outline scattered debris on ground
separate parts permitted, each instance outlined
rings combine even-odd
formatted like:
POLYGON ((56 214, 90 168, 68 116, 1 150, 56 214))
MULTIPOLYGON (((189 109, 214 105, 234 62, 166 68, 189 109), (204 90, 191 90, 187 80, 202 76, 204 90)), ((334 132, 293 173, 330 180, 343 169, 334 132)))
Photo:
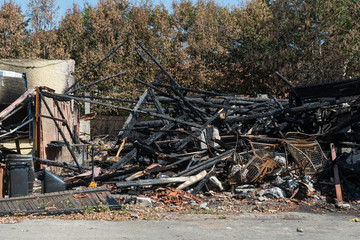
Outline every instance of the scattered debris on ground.
MULTIPOLYGON (((77 91, 121 75, 126 72, 76 88, 74 83, 64 94, 56 93, 49 88, 43 87, 28 90, 12 104, 0 112, 0 143, 14 141, 18 149, 11 149, 0 145, 1 171, 1 189, 6 196, 0 202, 0 214, 7 215, 61 213, 81 211, 81 215, 91 214, 94 218, 109 208, 114 209, 106 218, 146 219, 164 211, 215 213, 267 212, 271 213, 296 209, 319 211, 358 211, 360 187, 358 179, 360 174, 359 144, 360 140, 359 79, 354 79, 310 86, 295 86, 277 72, 278 78, 289 86, 289 98, 279 98, 267 95, 252 97, 194 89, 180 86, 142 44, 138 41, 138 51, 160 68, 167 81, 163 80, 161 74, 151 83, 134 79, 146 88, 130 108, 104 102, 99 100, 118 102, 127 100, 75 95, 77 91), (90 139, 79 135, 79 110, 78 101, 121 110, 128 113, 127 119, 115 138, 110 137, 90 139), (27 139, 33 142, 34 152, 30 155, 20 155, 19 139, 27 139), (7 125, 7 119, 23 108, 26 116, 20 124, 7 125), (104 199, 92 199, 105 188, 107 192, 104 199), (148 210, 134 212, 126 206, 134 206, 148 210), (73 191, 66 195, 60 191, 73 191), (38 202, 45 195, 46 200, 38 202), (37 198, 32 203, 29 198, 37 198)), ((85 119, 95 118, 97 114, 86 114, 85 119)))

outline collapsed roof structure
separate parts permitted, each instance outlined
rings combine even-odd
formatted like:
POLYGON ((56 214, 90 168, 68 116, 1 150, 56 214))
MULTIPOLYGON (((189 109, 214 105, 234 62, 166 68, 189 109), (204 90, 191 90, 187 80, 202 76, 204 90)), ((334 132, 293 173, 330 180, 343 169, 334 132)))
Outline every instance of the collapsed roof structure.
MULTIPOLYGON (((335 185, 336 199, 339 206, 343 201, 340 179, 346 184, 346 199, 358 198, 360 186, 352 179, 359 174, 358 160, 359 134, 359 79, 355 79, 308 86, 295 86, 279 73, 276 73, 283 82, 289 86, 289 99, 265 95, 254 97, 237 96, 231 93, 222 93, 182 87, 176 81, 138 40, 137 50, 142 59, 155 63, 170 84, 163 83, 161 74, 151 83, 135 79, 145 87, 137 101, 133 101, 134 107, 128 108, 115 104, 125 99, 112 99, 99 96, 73 95, 78 91, 103 82, 109 79, 122 76, 124 72, 75 88, 76 85, 125 44, 125 41, 120 44, 82 77, 69 86, 63 93, 57 93, 46 87, 38 87, 28 90, 9 106, 0 113, 0 122, 3 122, 23 106, 28 109, 26 118, 19 124, 15 126, 0 125, 0 143, 9 139, 16 140, 20 133, 27 135, 34 143, 32 158, 35 164, 34 170, 41 172, 40 179, 46 182, 44 175, 52 175, 42 168, 46 166, 54 166, 54 171, 66 178, 55 180, 54 186, 63 186, 64 190, 80 186, 106 185, 114 193, 143 193, 163 189, 158 186, 173 186, 178 190, 187 189, 195 196, 201 191, 212 189, 219 191, 231 191, 236 197, 241 197, 244 191, 237 188, 242 185, 270 181, 272 184, 269 189, 258 194, 259 197, 268 196, 279 198, 294 198, 315 190, 314 186, 323 193, 332 194, 328 189, 319 186, 319 178, 335 185), (111 144, 101 144, 79 138, 79 109, 76 102, 82 102, 119 109, 130 113, 114 139, 102 139, 111 144), (148 120, 144 122, 141 116, 148 120), (67 169, 61 171, 55 169, 67 169)), ((0 151, 3 161, 20 151, 2 147, 0 151)), ((53 204, 59 211, 65 208, 59 201, 53 204)), ((11 194, 11 181, 7 191, 11 194)), ((55 187, 48 191, 60 190, 55 187)), ((158 194, 155 199, 161 201, 158 194)), ((6 167, 10 173, 12 168, 6 167)), ((22 211, 29 210, 25 207, 22 211)))

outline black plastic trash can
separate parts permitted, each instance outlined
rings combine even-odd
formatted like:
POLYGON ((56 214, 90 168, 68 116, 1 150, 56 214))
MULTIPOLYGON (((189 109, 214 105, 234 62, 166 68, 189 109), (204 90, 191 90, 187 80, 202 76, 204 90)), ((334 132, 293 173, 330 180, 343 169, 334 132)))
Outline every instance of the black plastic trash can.
POLYGON ((29 167, 30 167, 28 163, 9 163, 7 164, 8 172, 8 191, 9 197, 14 197, 25 196, 29 194, 29 181, 28 183, 29 167))
POLYGON ((11 164, 18 163, 28 164, 28 194, 32 194, 33 190, 33 186, 35 178, 34 167, 33 159, 32 155, 13 154, 7 154, 5 160, 7 165, 11 164))

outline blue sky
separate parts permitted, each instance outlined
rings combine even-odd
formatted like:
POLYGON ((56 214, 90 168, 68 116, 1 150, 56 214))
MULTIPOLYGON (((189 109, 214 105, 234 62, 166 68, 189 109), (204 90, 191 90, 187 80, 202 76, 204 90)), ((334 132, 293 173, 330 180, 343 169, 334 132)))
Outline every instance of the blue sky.
MULTIPOLYGON (((71 7, 74 3, 78 4, 81 7, 87 2, 92 5, 97 5, 95 4, 99 1, 97 0, 56 0, 57 5, 60 7, 58 15, 59 20, 60 19, 62 15, 63 16, 67 9, 71 7)), ((215 2, 216 2, 222 6, 229 6, 236 5, 238 6, 245 1, 241 0, 215 0, 215 2)), ((162 2, 167 8, 171 8, 171 3, 172 5, 173 0, 152 0, 153 4, 158 4, 162 2)), ((30 1, 26 0, 15 0, 16 3, 22 7, 22 11, 26 13, 26 9, 27 3, 30 1)), ((196 0, 193 1, 196 2, 196 0)))

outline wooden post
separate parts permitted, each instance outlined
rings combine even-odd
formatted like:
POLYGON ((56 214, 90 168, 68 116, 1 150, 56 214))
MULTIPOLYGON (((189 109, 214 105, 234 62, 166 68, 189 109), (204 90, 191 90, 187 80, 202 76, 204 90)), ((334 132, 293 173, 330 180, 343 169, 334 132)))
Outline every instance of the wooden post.
POLYGON ((4 170, 6 165, 1 163, 0 164, 0 199, 3 198, 4 190, 3 186, 4 180, 4 172, 5 172, 4 170))
POLYGON ((338 165, 334 162, 336 158, 336 156, 335 147, 333 143, 330 144, 331 152, 331 158, 334 163, 333 169, 334 173, 334 179, 336 194, 336 205, 339 206, 343 204, 342 193, 340 179, 338 169, 338 165))

